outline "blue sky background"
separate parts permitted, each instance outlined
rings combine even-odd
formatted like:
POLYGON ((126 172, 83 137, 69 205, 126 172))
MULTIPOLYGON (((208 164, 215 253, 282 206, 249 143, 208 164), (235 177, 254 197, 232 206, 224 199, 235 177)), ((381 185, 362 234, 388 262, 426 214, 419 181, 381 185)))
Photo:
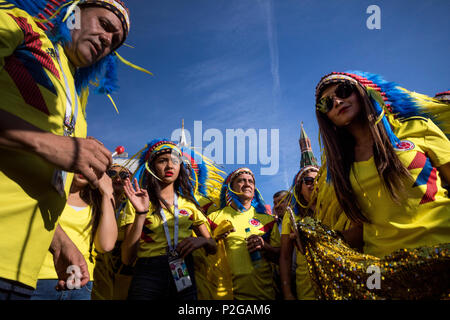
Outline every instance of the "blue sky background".
MULTIPOLYGON (((193 134, 194 121, 202 121, 204 131, 211 128, 219 129, 225 135, 225 129, 280 129, 280 159, 278 175, 260 176, 260 165, 248 165, 256 174, 256 183, 267 203, 272 204, 272 194, 278 190, 288 188, 295 174, 299 170, 300 152, 298 142, 301 120, 311 140, 316 157, 320 158, 318 142, 318 129, 314 111, 314 88, 322 76, 332 71, 360 70, 383 75, 387 80, 394 81, 411 90, 431 95, 450 89, 449 28, 450 1, 446 0, 413 1, 313 0, 127 0, 131 15, 131 33, 126 42, 136 48, 121 47, 119 54, 155 73, 152 77, 122 65, 119 69, 121 91, 113 96, 120 112, 119 116, 106 97, 92 94, 88 105, 88 134, 101 140, 111 150, 122 144, 132 156, 149 141, 158 137, 170 137, 174 129, 181 127, 181 119, 185 119, 185 127, 193 134), (381 9, 381 30, 369 30, 366 26, 367 6, 377 4, 381 9)), ((225 165, 225 171, 230 172, 241 165, 225 165)), ((203 148, 210 143, 204 141, 203 148)))

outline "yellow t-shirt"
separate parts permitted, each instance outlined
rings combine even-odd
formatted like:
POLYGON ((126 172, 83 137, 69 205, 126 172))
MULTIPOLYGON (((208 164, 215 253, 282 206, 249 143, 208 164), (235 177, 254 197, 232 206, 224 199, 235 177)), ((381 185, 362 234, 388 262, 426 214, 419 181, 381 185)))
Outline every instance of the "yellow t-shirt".
POLYGON ((447 191, 442 187, 442 183, 436 168, 450 162, 450 142, 438 127, 429 119, 415 117, 401 123, 401 127, 396 129, 396 134, 402 142, 401 150, 396 150, 396 154, 412 176, 413 181, 407 181, 405 185, 407 198, 400 205, 394 202, 387 191, 383 186, 375 166, 373 157, 367 161, 355 162, 350 174, 351 183, 363 212, 372 222, 364 224, 364 253, 373 255, 381 258, 400 248, 412 248, 450 242, 450 200, 447 195, 447 191))
MULTIPOLYGON (((0 0, 0 110, 8 112, 45 131, 63 136, 63 124, 67 100, 64 74, 67 79, 71 101, 79 100, 76 93, 73 75, 76 70, 70 65, 62 47, 58 46, 62 66, 62 70, 55 55, 55 48, 44 32, 38 27, 27 13, 12 6, 7 2, 0 0)), ((68 174, 65 185, 66 197, 61 197, 55 190, 51 183, 55 167, 36 155, 23 151, 0 148, 0 277, 20 282, 31 287, 35 287, 38 274, 47 252, 59 217, 64 208, 72 179, 72 174, 68 174)), ((74 135, 78 137, 85 137, 87 129, 84 114, 84 107, 79 103, 78 115, 74 135)))
POLYGON ((259 268, 254 268, 250 258, 245 239, 248 237, 245 231, 246 228, 250 228, 250 233, 264 237, 266 241, 270 241, 270 235, 275 222, 274 218, 267 214, 257 213, 253 207, 244 212, 238 212, 230 206, 227 206, 221 210, 214 212, 208 216, 212 231, 224 220, 229 220, 236 230, 228 235, 225 239, 225 243, 228 260, 232 274, 234 298, 240 300, 271 300, 275 299, 275 291, 271 265, 263 256, 259 268))
MULTIPOLYGON (((315 300, 316 298, 315 292, 313 288, 313 284, 309 274, 307 262, 305 256, 295 247, 296 253, 296 278, 297 298, 300 300, 315 300)), ((288 212, 286 212, 283 218, 282 223, 282 235, 290 235, 293 229, 291 221, 288 212)), ((300 215, 295 217, 295 221, 297 222, 301 219, 300 215)))
MULTIPOLYGON (((163 226, 163 221, 159 214, 155 212, 152 204, 150 202, 149 212, 146 217, 140 241, 137 257, 140 258, 160 256, 168 254, 166 249, 168 245, 163 226)), ((197 227, 207 222, 206 218, 196 207, 193 203, 182 197, 178 197, 179 219, 179 226, 178 243, 187 238, 192 236, 193 227, 197 227)), ((121 222, 123 226, 134 223, 135 217, 135 210, 132 204, 128 201, 125 211, 125 217, 121 222)), ((166 217, 172 244, 173 246, 174 228, 174 214, 163 208, 166 217)), ((174 206, 172 206, 170 211, 174 212, 174 206)))
MULTIPOLYGON (((89 249, 90 245, 92 226, 89 226, 92 216, 91 207, 85 207, 80 210, 75 208, 72 206, 67 204, 60 218, 59 223, 61 227, 83 255, 87 263, 90 276, 90 281, 94 281, 94 262, 90 262, 90 253, 89 249)), ((38 279, 58 279, 54 266, 53 256, 49 251, 39 273, 38 279)), ((94 256, 93 257, 93 261, 95 261, 94 256)))

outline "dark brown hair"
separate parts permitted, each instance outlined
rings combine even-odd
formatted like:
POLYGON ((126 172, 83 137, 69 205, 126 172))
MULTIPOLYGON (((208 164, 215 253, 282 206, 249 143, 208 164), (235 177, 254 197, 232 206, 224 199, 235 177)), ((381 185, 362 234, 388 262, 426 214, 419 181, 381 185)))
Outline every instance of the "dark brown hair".
POLYGON ((93 260, 92 253, 94 240, 98 227, 102 213, 102 206, 101 208, 102 200, 102 195, 98 189, 92 189, 88 183, 80 192, 80 198, 90 206, 91 214, 91 218, 89 223, 84 230, 91 228, 91 231, 89 247, 89 252, 90 256, 89 259, 93 264, 93 260))
MULTIPOLYGON (((354 151, 355 141, 352 135, 344 128, 337 127, 328 119, 327 115, 316 110, 316 116, 318 120, 320 134, 324 145, 328 172, 334 187, 338 202, 349 218, 356 223, 366 222, 370 222, 368 218, 361 212, 361 208, 356 199, 355 194, 350 182, 350 174, 351 168, 355 160, 354 151)), ((411 178, 409 172, 399 160, 384 128, 382 122, 375 125, 377 115, 373 105, 363 88, 358 85, 353 85, 356 89, 356 93, 361 107, 359 115, 360 121, 367 122, 373 142, 373 155, 376 168, 383 184, 394 201, 399 203, 404 193, 404 182, 411 178)), ((325 86, 316 97, 320 98, 325 86)))

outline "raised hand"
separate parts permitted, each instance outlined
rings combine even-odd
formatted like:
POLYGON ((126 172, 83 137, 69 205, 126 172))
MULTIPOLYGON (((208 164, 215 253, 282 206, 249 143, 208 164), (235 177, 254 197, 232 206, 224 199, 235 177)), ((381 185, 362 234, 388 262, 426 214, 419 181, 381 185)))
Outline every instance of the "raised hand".
POLYGON ((148 210, 150 202, 147 190, 143 189, 140 188, 138 182, 136 178, 134 179, 134 183, 136 187, 136 190, 133 186, 129 178, 127 178, 124 182, 124 191, 129 200, 134 207, 137 212, 144 212, 148 210))

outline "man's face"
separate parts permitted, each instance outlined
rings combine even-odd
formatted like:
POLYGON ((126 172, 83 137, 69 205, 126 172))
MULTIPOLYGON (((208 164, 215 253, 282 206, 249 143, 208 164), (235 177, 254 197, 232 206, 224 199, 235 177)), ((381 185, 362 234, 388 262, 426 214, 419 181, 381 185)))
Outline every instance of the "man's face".
POLYGON ((245 173, 244 173, 234 178, 231 186, 233 191, 237 193, 238 193, 239 198, 244 201, 251 200, 253 199, 254 195, 255 188, 253 176, 249 174, 245 173))
POLYGON ((287 196, 287 195, 285 192, 277 197, 273 198, 274 208, 274 210, 277 216, 281 218, 283 217, 287 206, 287 200, 286 202, 287 196))
POLYGON ((87 67, 94 64, 112 52, 121 43, 124 36, 123 31, 122 24, 119 18, 110 10, 100 7, 86 7, 81 9, 80 28, 72 30, 72 40, 69 45, 65 47, 65 51, 70 61, 77 67, 87 67))

